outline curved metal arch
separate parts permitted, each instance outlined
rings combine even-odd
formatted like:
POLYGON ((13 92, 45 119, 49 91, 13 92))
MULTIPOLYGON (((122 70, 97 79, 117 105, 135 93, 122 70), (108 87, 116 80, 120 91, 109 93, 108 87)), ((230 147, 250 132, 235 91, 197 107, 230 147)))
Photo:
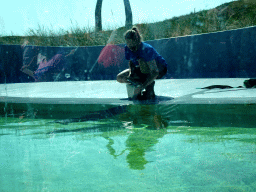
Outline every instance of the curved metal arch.
MULTIPOLYGON (((95 32, 102 31, 102 21, 101 12, 103 0, 97 0, 95 11, 95 31, 97 31, 95 32)), ((129 0, 124 0, 125 13, 126 17, 125 27, 127 27, 127 28, 131 27, 133 22, 132 17, 132 12, 129 0)))

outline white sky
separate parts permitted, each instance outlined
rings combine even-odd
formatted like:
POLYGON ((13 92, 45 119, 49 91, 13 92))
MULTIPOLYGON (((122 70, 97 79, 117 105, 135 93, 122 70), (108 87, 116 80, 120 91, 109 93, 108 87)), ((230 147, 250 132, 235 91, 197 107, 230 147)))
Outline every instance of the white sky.
MULTIPOLYGON (((1 2, 0 11, 0 36, 9 35, 26 35, 29 29, 38 29, 38 26, 45 27, 57 31, 61 28, 67 30, 72 26, 86 27, 93 28, 95 24, 94 15, 97 0, 26 0, 22 1, 18 0, 10 1, 1 2)), ((232 0, 156 0, 130 0, 133 16, 133 24, 149 22, 162 21, 177 16, 188 14, 194 11, 194 8, 197 11, 213 8, 224 3, 234 1, 232 0)), ((118 27, 124 26, 125 22, 125 14, 123 0, 103 0, 102 15, 103 29, 112 29, 118 27)))

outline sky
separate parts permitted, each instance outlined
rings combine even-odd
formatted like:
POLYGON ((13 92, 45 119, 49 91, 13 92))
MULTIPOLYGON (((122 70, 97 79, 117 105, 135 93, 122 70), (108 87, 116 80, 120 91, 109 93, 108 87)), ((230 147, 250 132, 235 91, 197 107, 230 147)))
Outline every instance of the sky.
MULTIPOLYGON (((36 30, 43 27, 55 31, 65 30, 69 31, 71 27, 89 28, 94 29, 95 23, 94 15, 97 0, 23 0, 25 1, 16 0, 12 1, 8 0, 1 4, 0 11, 0 36, 13 35, 23 36, 27 34, 30 29, 36 30)), ((195 11, 205 10, 214 8, 220 5, 235 0, 156 0, 130 0, 133 17, 133 24, 142 23, 148 23, 170 19, 175 16, 176 17, 188 14, 195 11)), ((119 27, 124 26, 125 22, 125 13, 123 0, 103 0, 102 11, 102 20, 103 30, 112 29, 119 27)))

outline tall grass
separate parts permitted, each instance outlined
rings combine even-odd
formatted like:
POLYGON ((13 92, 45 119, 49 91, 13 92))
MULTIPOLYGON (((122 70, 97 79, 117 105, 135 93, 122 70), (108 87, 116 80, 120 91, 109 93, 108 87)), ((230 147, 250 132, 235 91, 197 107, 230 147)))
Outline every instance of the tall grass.
MULTIPOLYGON (((256 25, 256 3, 252 3, 245 0, 241 0, 228 3, 226 3, 213 9, 200 11, 196 13, 191 13, 187 15, 176 17, 160 22, 144 22, 137 25, 143 37, 143 40, 149 40, 174 37, 181 36, 213 32, 234 29, 256 25)), ((116 34, 114 43, 118 44, 120 43, 124 43, 123 34, 127 29, 124 27, 114 29, 113 25, 107 30, 95 33, 93 29, 89 27, 79 27, 78 24, 71 22, 72 24, 69 30, 60 29, 59 31, 54 31, 51 29, 39 25, 36 29, 30 29, 27 33, 25 37, 14 36, 0 37, 0 44, 22 44, 26 39, 31 45, 52 46, 88 46, 103 45, 107 44, 112 33, 114 30, 116 34)))

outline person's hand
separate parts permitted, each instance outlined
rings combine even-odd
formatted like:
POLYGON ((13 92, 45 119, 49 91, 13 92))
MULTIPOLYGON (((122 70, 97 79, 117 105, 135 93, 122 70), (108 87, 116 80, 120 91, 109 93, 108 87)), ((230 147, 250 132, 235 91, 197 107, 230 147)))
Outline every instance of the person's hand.
POLYGON ((129 76, 127 79, 128 82, 132 85, 133 85, 138 88, 143 86, 142 85, 142 84, 134 79, 133 77, 129 76))
POLYGON ((140 94, 145 88, 142 84, 139 84, 139 86, 138 84, 136 88, 139 89, 140 94))

